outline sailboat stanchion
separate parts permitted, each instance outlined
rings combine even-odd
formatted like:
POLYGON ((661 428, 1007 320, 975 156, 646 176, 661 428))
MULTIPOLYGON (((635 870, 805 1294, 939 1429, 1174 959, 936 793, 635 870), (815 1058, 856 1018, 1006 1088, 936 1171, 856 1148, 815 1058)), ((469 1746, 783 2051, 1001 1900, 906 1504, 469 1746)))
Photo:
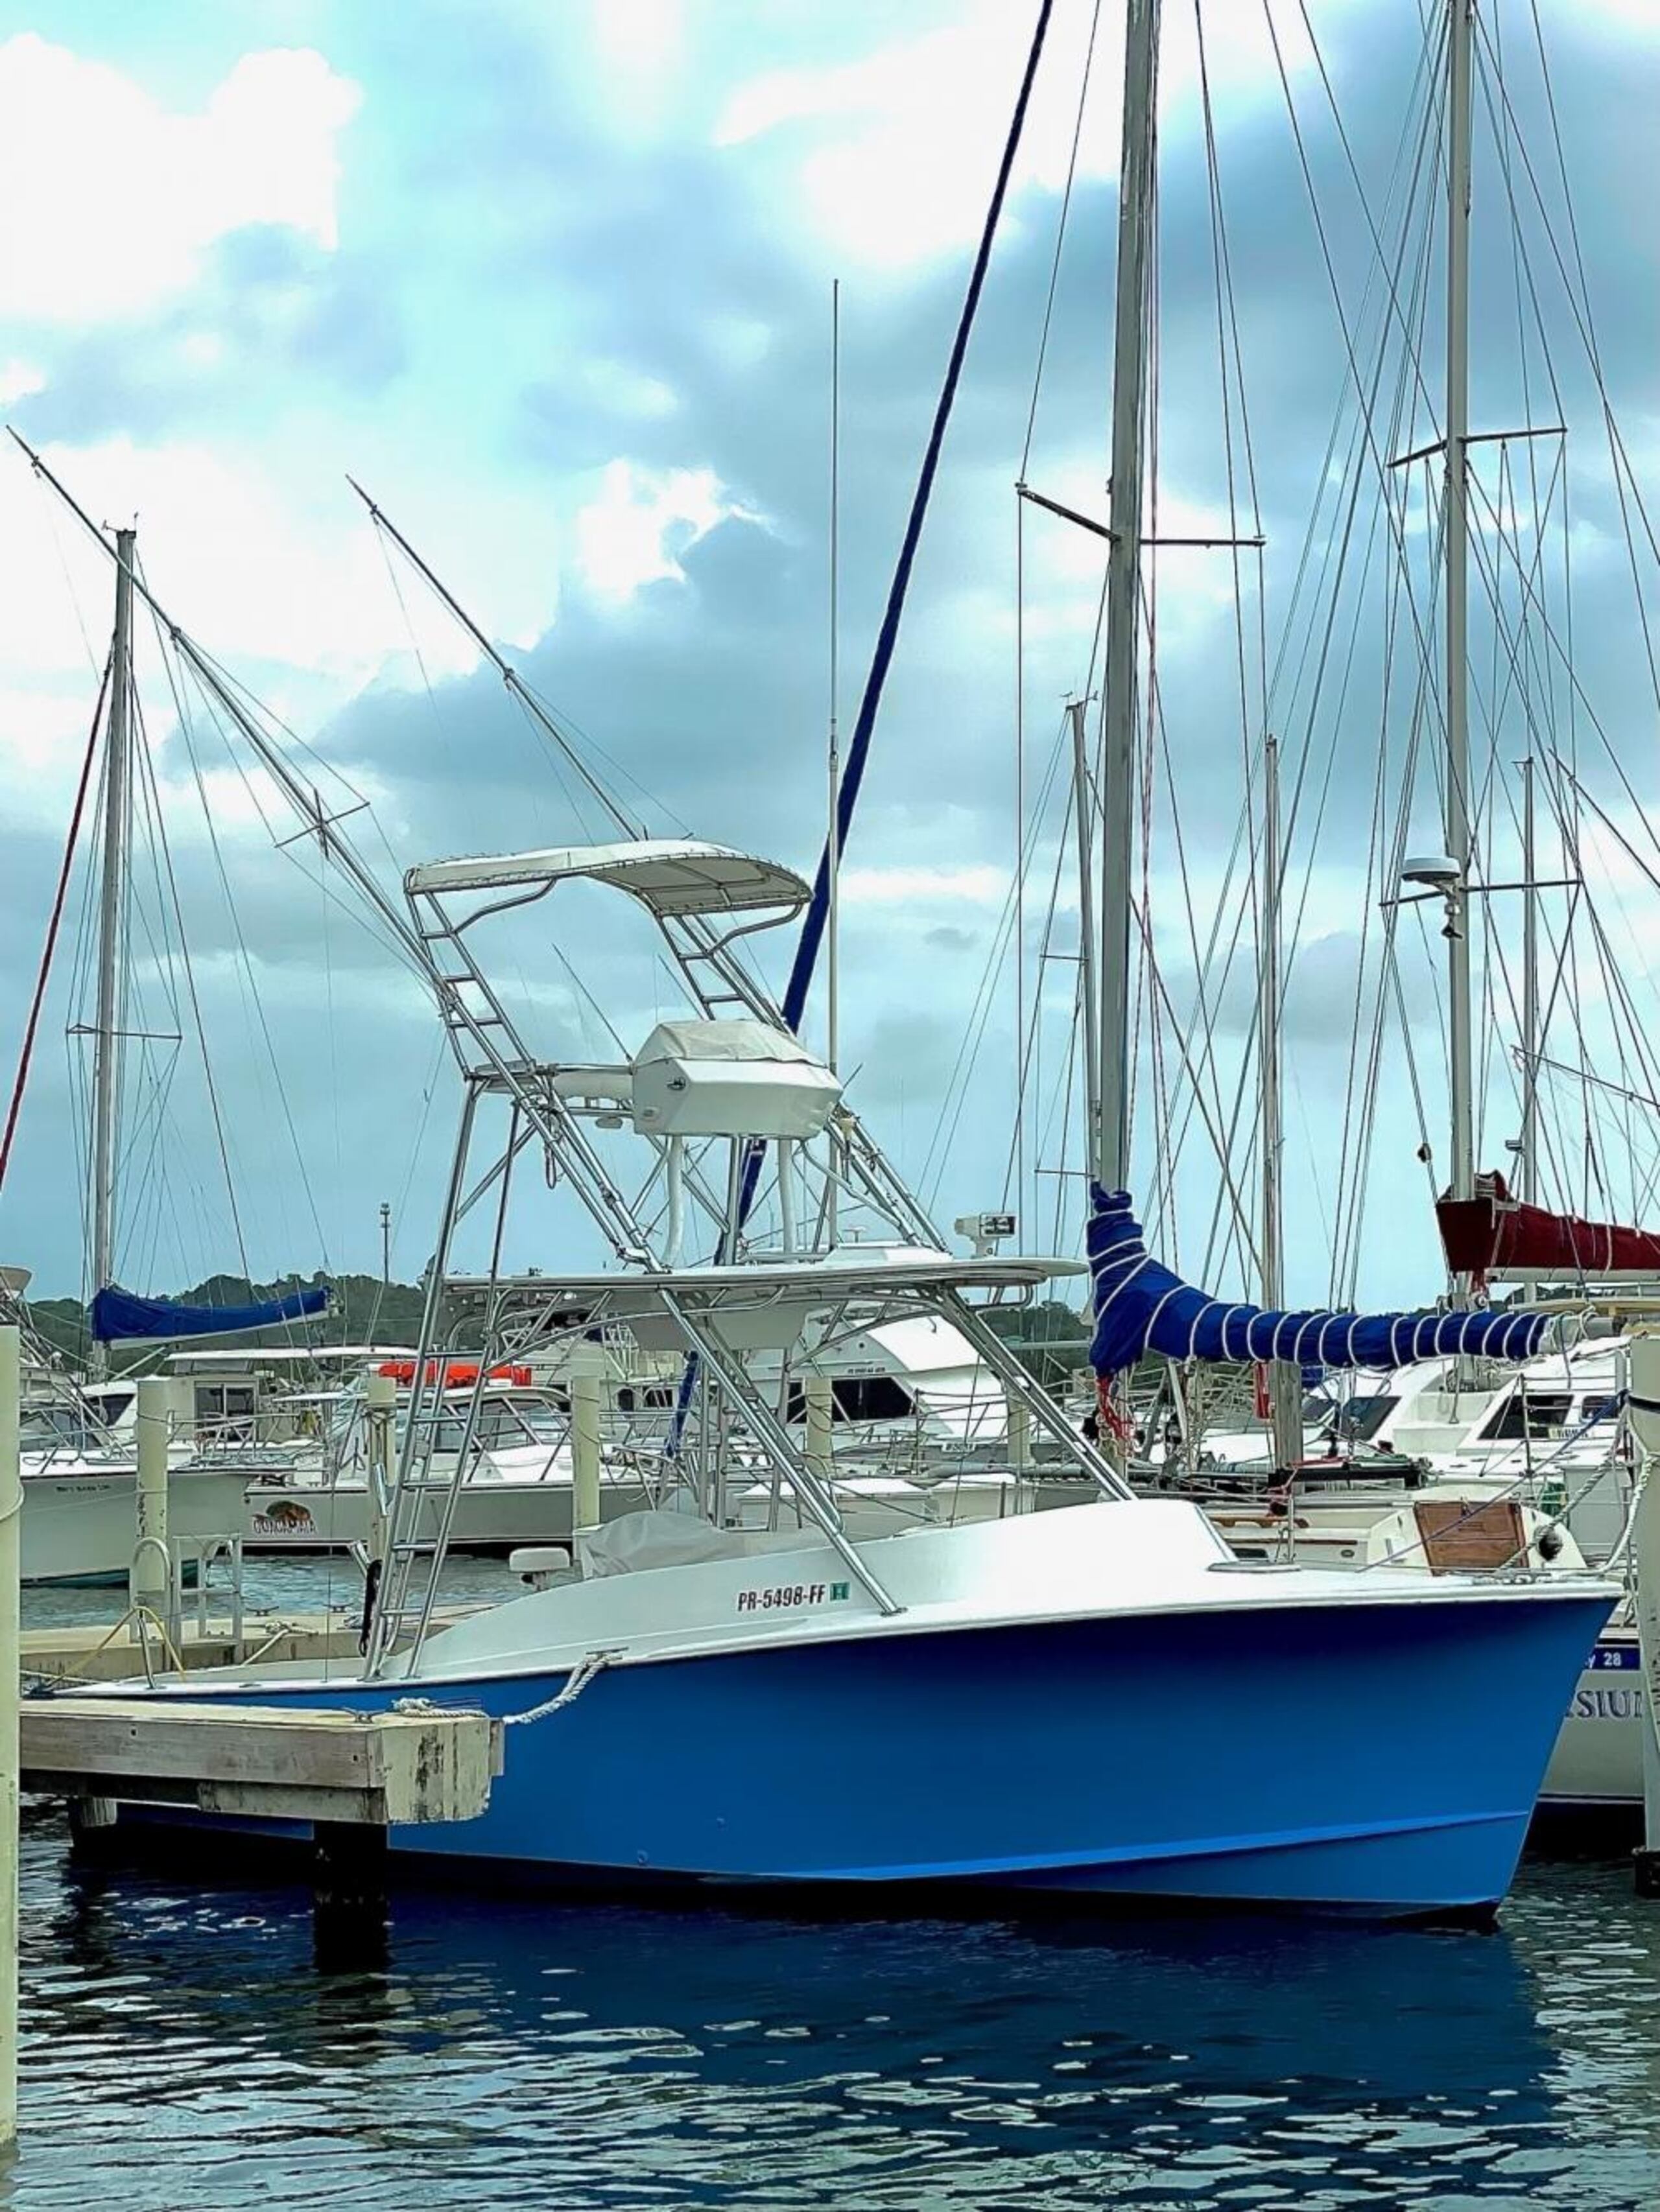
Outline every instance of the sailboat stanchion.
POLYGON ((173 1392, 166 1376, 141 1378, 137 1387, 136 1419, 137 1457, 137 1537, 130 1577, 130 1601, 134 1609, 142 1608, 165 1622, 176 1644, 171 1554, 168 1547, 168 1451, 172 1426, 173 1392))
POLYGON ((15 2136, 18 1983, 18 1881, 20 1755, 18 1690, 20 1659, 20 1597, 21 1498, 19 1437, 20 1382, 20 1334, 16 1325, 0 1326, 0 2154, 15 2136))
POLYGON ((1641 1452, 1632 1525, 1631 1559, 1643 1686, 1642 1767, 1645 1839, 1634 1859, 1637 1892, 1645 1898, 1660 1899, 1660 1336, 1639 1334, 1631 1340, 1629 1401, 1632 1430, 1641 1452))

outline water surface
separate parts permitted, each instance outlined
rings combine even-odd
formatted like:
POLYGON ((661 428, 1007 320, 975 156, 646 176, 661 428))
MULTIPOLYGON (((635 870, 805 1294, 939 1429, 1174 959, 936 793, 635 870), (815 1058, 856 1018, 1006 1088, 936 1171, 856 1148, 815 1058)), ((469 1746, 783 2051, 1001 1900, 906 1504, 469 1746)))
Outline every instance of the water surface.
POLYGON ((406 1892, 393 1900, 385 1964, 371 1971, 319 1972, 308 1893, 295 1887, 216 1887, 70 1865, 60 1818, 40 1813, 27 1824, 22 1858, 25 2009, 22 2148, 0 2195, 15 2212, 64 2212, 100 2200, 141 2212, 301 2205, 595 2212, 595 2208, 924 2208, 939 2212, 1226 2206, 1647 2207, 1660 2203, 1660 1912, 1635 1901, 1622 1866, 1531 1863, 1497 1934, 1428 1933, 1204 1919, 1103 1924, 817 1920, 406 1892))

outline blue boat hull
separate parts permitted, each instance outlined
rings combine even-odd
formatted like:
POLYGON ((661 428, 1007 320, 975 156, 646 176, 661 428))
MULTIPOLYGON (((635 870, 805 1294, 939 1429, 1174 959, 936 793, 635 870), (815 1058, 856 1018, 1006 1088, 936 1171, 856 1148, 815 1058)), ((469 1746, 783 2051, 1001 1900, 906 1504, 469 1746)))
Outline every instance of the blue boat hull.
MULTIPOLYGON (((1280 1906, 1389 1917, 1482 1911, 1508 1889, 1565 1703, 1608 1607, 1591 1594, 1543 1602, 1443 1601, 1126 1617, 842 1640, 601 1670, 562 1710, 507 1729, 505 1769, 480 1820, 392 1832, 394 1850, 499 1863, 543 1874, 864 1886, 924 1884, 1095 1898, 1280 1906)), ((423 1695, 513 1717, 556 1695, 562 1676, 418 1684, 423 1695)), ((283 1686, 292 1702, 374 1710, 408 1692, 404 1686, 283 1686)), ((269 1686, 240 1690, 244 1702, 280 1702, 269 1686)))

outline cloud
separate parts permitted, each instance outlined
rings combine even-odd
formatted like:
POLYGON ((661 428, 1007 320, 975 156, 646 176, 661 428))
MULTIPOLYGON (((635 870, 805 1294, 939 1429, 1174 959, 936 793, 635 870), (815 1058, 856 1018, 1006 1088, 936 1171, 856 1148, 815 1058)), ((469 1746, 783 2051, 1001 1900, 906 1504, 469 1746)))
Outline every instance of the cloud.
MULTIPOLYGON (((553 9, 516 0, 391 10, 308 0, 307 58, 285 0, 151 31, 141 10, 74 53, 22 41, 39 106, 66 101, 123 123, 107 151, 81 112, 40 154, 58 266, 15 271, 3 366, 19 426, 44 443, 96 516, 137 515, 145 567, 167 606, 376 804, 350 826, 385 878, 441 852, 559 842, 607 829, 569 765, 343 489, 350 467, 552 704, 584 758, 658 827, 685 826, 811 866, 822 834, 825 776, 829 272, 843 276, 842 724, 849 731, 1027 34, 1031 11, 927 0, 781 11, 763 0, 553 9)), ((843 1054, 881 1136, 908 1143, 935 1110, 983 980, 990 997, 965 1110, 942 1185, 943 1214, 1000 1187, 1012 1118, 1012 975, 985 972, 1007 892, 1014 789, 1016 477, 1030 404, 1090 6, 1065 0, 985 296, 882 714, 844 883, 843 1054)), ((1327 485, 1296 606, 1274 722, 1307 787, 1291 824, 1299 881, 1324 806, 1288 1016, 1311 1157, 1341 1128, 1341 1059, 1378 755, 1393 809, 1409 750, 1435 751, 1435 687, 1417 695, 1408 623, 1391 640, 1379 564, 1333 605, 1314 588, 1336 562, 1340 465, 1354 416, 1333 307, 1262 10, 1207 9, 1207 61, 1262 529, 1272 656, 1303 568, 1307 516, 1327 485)), ((274 856, 216 737, 203 750, 210 800, 262 997, 290 1063, 301 1152, 328 1190, 330 1236, 374 1237, 369 1191, 412 1140, 435 1042, 417 995, 274 856)), ((0 538, 0 753, 10 779, 0 897, 31 949, 52 876, 106 630, 110 578, 16 471, 0 538)), ((1183 872, 1201 944, 1247 801, 1231 563, 1226 553, 1161 552, 1155 565, 1164 729, 1152 797, 1161 954, 1177 1000, 1192 990, 1183 872)), ((1212 256, 1215 246, 1189 11, 1166 9, 1160 248, 1159 526, 1218 534, 1229 513, 1212 256)), ((1029 467, 1032 483, 1093 513, 1104 507, 1121 22, 1104 9, 1029 467)), ((1611 89, 1606 40, 1563 15, 1557 90, 1605 363, 1621 414, 1651 404, 1655 243, 1641 222, 1642 101, 1611 89)), ((1024 530, 1025 781, 1043 818, 1042 886, 1028 895, 1030 964, 1059 837, 1060 701, 1089 679, 1100 587, 1099 544, 1049 516, 1024 530)), ((275 1109, 173 707, 147 641, 146 715, 239 1147, 261 1166, 275 1109)), ((1627 747, 1652 734, 1653 702, 1628 680, 1633 627, 1623 538, 1607 462, 1573 441, 1577 677, 1627 747)), ((674 994, 596 903, 527 916, 509 955, 548 1032, 569 1044, 593 1018, 561 994, 569 955, 631 1044, 674 994)), ((1310 11, 1370 196, 1382 207, 1418 60, 1418 35, 1343 0, 1310 11)), ((1274 11, 1351 329, 1374 351, 1380 305, 1365 222, 1299 11, 1274 11)), ((1477 163, 1479 413, 1489 424, 1523 419, 1514 370, 1493 364, 1517 321, 1488 145, 1477 163)), ((47 1274, 70 1179, 62 1129, 33 1121, 29 1251, 47 1274)), ((1595 423, 1595 395, 1575 368, 1553 259, 1535 231, 1533 258, 1566 410, 1595 423)), ((1421 1290, 1435 1256, 1428 1214, 1375 1251, 1380 1287, 1421 1290)), ((1220 1055, 1234 1074, 1253 1012, 1248 927, 1221 991, 1220 1055)), ((1438 1117, 1433 1035, 1439 942, 1409 974, 1428 1111, 1438 1117)), ((1386 1073, 1379 1159, 1411 1156, 1398 1061, 1386 1073)), ((1323 1267, 1317 1208, 1296 1177, 1298 1264, 1323 1267)), ((1201 1212, 1220 1171, 1196 1138, 1184 1160, 1201 1212)), ((1515 757, 1515 698, 1477 744, 1515 757)), ((269 1266, 308 1261, 301 1215, 269 1266)), ((26 959, 0 975, 0 1013, 16 1009, 26 959)), ((222 1261, 205 1229, 180 1281, 222 1261)), ((1237 495, 1250 508, 1242 426, 1232 417, 1237 495)), ((1496 657, 1478 608, 1478 700, 1496 657)), ((1072 971, 1050 963, 1042 995, 1061 1008, 1072 971)), ((787 935, 753 941, 776 982, 787 935)), ((1414 819, 1428 823, 1433 779, 1420 774, 1414 819)))
POLYGON ((743 516, 744 510, 724 494, 712 470, 705 468, 656 471, 620 458, 604 470, 595 495, 578 510, 575 522, 577 557, 586 585, 602 599, 627 599, 648 584, 682 577, 684 554, 724 520, 743 516))
POLYGON ((251 223, 283 225, 331 250, 337 242, 338 136, 358 108, 362 94, 313 50, 277 49, 243 55, 195 114, 172 112, 120 70, 25 32, 0 45, 0 202, 14 214, 0 231, 0 313, 15 323, 75 324, 138 312, 189 287, 214 242, 251 223))

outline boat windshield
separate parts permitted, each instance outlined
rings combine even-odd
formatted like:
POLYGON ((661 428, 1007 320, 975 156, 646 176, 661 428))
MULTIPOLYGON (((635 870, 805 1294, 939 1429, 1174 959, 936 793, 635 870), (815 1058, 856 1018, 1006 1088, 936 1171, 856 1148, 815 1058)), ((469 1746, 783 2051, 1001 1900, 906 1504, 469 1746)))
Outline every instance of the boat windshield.
POLYGON ((86 1438, 92 1425, 82 1413, 70 1407, 47 1406, 26 1410, 21 1425, 21 1446, 24 1451, 48 1449, 67 1443, 79 1443, 86 1438))
POLYGON ((1519 1387, 1508 1393, 1477 1433, 1482 1441, 1510 1441, 1561 1436, 1568 1422, 1572 1403, 1571 1393, 1564 1391, 1529 1391, 1519 1387))
POLYGON ((1375 1438, 1399 1403, 1398 1396, 1387 1393, 1354 1395, 1336 1401, 1315 1392, 1305 1400, 1304 1412, 1305 1428, 1334 1435, 1343 1443, 1366 1443, 1375 1438))

